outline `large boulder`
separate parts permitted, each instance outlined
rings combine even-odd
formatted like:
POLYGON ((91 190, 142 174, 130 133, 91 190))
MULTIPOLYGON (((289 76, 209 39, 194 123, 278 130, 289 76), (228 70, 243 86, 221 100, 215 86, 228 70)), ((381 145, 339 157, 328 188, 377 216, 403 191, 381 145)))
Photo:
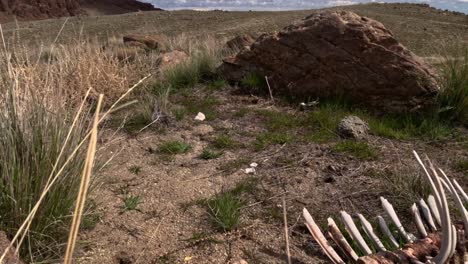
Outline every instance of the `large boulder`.
POLYGON ((251 73, 267 76, 274 95, 280 94, 308 98, 340 96, 359 104, 397 112, 415 109, 432 103, 438 88, 434 71, 422 60, 399 43, 390 31, 377 21, 346 11, 320 11, 274 34, 260 36, 250 48, 240 51, 236 56, 226 58, 218 70, 228 81, 239 82, 246 76, 251 73))

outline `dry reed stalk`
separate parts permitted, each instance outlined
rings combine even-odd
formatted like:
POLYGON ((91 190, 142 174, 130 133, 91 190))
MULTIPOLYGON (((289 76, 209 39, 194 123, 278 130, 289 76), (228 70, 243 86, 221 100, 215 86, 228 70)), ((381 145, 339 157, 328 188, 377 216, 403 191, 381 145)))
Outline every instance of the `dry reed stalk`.
POLYGON ((283 212, 284 226, 285 244, 286 249, 287 257, 288 264, 291 264, 291 258, 289 242, 289 236, 287 220, 287 214, 286 205, 285 196, 284 194, 282 198, 283 212))
POLYGON ((99 120, 99 115, 103 97, 102 93, 99 97, 91 133, 90 141, 87 154, 86 161, 84 166, 78 195, 71 228, 64 260, 64 264, 69 264, 71 263, 75 246, 79 228, 85 204, 93 167, 96 150, 97 140, 97 135, 99 120))

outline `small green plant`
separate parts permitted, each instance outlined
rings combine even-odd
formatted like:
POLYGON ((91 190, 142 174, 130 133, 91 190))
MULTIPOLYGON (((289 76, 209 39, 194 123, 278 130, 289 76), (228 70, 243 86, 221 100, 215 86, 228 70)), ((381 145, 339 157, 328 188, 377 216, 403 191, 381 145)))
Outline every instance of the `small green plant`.
POLYGON ((266 132, 257 136, 254 145, 255 150, 258 151, 262 150, 271 145, 276 144, 284 144, 289 143, 293 141, 293 137, 289 133, 285 132, 266 132))
POLYGON ((398 115, 390 115, 379 117, 369 116, 367 117, 371 133, 383 137, 402 140, 414 138, 427 138, 433 140, 438 140, 447 138, 453 134, 453 129, 448 123, 440 121, 437 117, 432 116, 429 114, 422 115, 406 114, 402 114, 398 115))
POLYGON ((170 68, 163 73, 163 81, 161 85, 170 87, 175 90, 178 90, 195 86, 196 84, 206 80, 205 79, 209 76, 213 76, 218 59, 216 55, 206 51, 207 50, 200 50, 196 54, 192 54, 192 56, 186 62, 182 63, 170 68))
POLYGON ((216 152, 211 150, 207 148, 204 148, 202 151, 202 152, 199 157, 202 159, 207 160, 215 159, 220 157, 222 154, 222 152, 216 152))
POLYGON ((208 89, 213 91, 214 90, 219 90, 226 86, 226 81, 222 79, 216 79, 209 82, 208 81, 207 87, 208 89))
POLYGON ((309 131, 310 130, 304 138, 307 142, 308 141, 319 143, 324 143, 332 141, 337 138, 335 131, 339 123, 346 115, 351 114, 347 106, 339 102, 323 102, 318 109, 314 110, 308 115, 303 123, 304 127, 309 127, 309 131))
POLYGON ((466 175, 468 175, 468 160, 461 160, 457 161, 454 165, 454 167, 457 171, 462 172, 466 175))
POLYGON ((183 108, 177 108, 172 111, 172 112, 176 120, 176 121, 180 121, 183 120, 186 114, 186 110, 183 108))
POLYGON ((217 196, 207 202, 207 204, 210 210, 210 215, 216 227, 221 231, 230 231, 237 227, 239 223, 240 217, 240 209, 242 204, 239 198, 231 192, 227 192, 216 195, 217 196))
POLYGON ((361 160, 368 160, 375 159, 377 156, 376 151, 366 143, 352 140, 345 140, 335 145, 334 150, 338 152, 341 152, 349 154, 361 160))
POLYGON ((213 141, 211 144, 212 144, 212 146, 218 149, 231 149, 235 147, 236 146, 236 142, 228 135, 218 135, 213 141))
POLYGON ((141 200, 140 196, 126 195, 125 195, 123 199, 123 205, 121 206, 121 210, 122 212, 134 210, 140 211, 137 209, 138 205, 142 203, 141 200))
POLYGON ((128 168, 129 172, 134 173, 132 174, 138 175, 141 171, 142 168, 140 167, 142 166, 134 165, 128 168))
POLYGON ((241 81, 241 86, 250 89, 254 90, 258 92, 267 91, 267 84, 266 80, 264 76, 258 73, 250 73, 244 77, 241 81))
POLYGON ((164 154, 174 155, 177 154, 183 154, 188 152, 191 150, 191 146, 187 143, 175 140, 171 141, 169 141, 165 142, 159 146, 159 151, 164 154))

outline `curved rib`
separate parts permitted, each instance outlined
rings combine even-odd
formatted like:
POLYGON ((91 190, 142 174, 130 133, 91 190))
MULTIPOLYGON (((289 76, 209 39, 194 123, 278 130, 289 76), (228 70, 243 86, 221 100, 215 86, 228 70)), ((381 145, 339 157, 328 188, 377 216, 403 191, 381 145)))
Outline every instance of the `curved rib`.
POLYGON ((455 179, 454 178, 453 182, 458 191, 459 191, 464 198, 466 203, 468 203, 468 195, 466 193, 461 187, 455 179))
POLYGON ((411 206, 411 211, 418 231, 422 238, 428 237, 427 236, 427 232, 425 228, 420 215, 419 210, 415 203, 411 206))
MULTIPOLYGON (((468 214, 465 208, 461 199, 456 190, 450 181, 448 177, 444 172, 443 170, 439 168, 439 170, 445 179, 448 185, 448 187, 451 191, 452 196, 461 214, 464 225, 464 230, 468 230, 468 214)), ((466 236, 468 239, 468 233, 467 231, 466 236)))
POLYGON ((440 226, 441 228, 441 220, 439 211, 437 207, 435 199, 433 195, 429 195, 427 199, 428 205, 439 227, 440 226))
POLYGON ((327 220, 328 222, 329 234, 332 239, 338 246, 348 258, 352 263, 356 263, 359 257, 355 252, 351 246, 349 244, 332 218, 328 218, 327 220))
POLYGON ((393 206, 385 198, 381 197, 380 198, 383 209, 385 210, 387 214, 390 218, 397 228, 399 232, 406 242, 412 242, 413 240, 410 235, 410 234, 406 232, 394 210, 393 206))
POLYGON ((306 222, 305 223, 311 234, 318 244, 319 244, 323 251, 329 258, 333 263, 338 264, 345 264, 345 263, 332 247, 331 247, 318 226, 316 224, 312 217, 306 208, 304 208, 303 211, 303 216, 306 222))
POLYGON ((362 214, 358 214, 358 216, 362 224, 362 226, 364 231, 371 240, 376 247, 377 247, 379 251, 387 251, 385 247, 381 241, 380 241, 379 237, 375 234, 372 226, 368 221, 362 214))
POLYGON ((432 217, 431 212, 428 206, 424 200, 422 199, 420 199, 419 204, 421 210, 423 214, 425 220, 431 232, 437 231, 434 221, 432 217))
POLYGON ((378 222, 381 230, 387 237, 391 242, 395 248, 399 248, 399 244, 391 232, 384 218, 379 215, 378 217, 377 215, 378 222))
POLYGON ((437 206, 440 207, 441 201, 441 199, 434 182, 429 172, 417 153, 417 152, 413 150, 413 153, 416 159, 422 168, 426 175, 434 194, 437 206))
POLYGON ((342 220, 345 225, 348 232, 359 247, 364 253, 366 255, 368 255, 373 254, 372 250, 369 248, 359 231, 350 215, 344 211, 341 211, 340 214, 342 220))
POLYGON ((433 190, 433 193, 437 191, 440 195, 441 201, 439 209, 441 213, 442 227, 442 236, 441 247, 438 255, 433 258, 433 261, 438 264, 444 264, 449 258, 451 254, 453 240, 452 227, 448 205, 444 189, 443 189, 440 178, 437 173, 432 163, 427 159, 431 170, 433 174, 435 186, 438 190, 433 190))

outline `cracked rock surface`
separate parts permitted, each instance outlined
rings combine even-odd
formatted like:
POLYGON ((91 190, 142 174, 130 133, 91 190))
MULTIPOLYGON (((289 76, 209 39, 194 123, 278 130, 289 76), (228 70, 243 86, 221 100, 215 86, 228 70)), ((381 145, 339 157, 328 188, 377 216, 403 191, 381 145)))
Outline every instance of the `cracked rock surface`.
POLYGON ((398 42, 390 31, 379 22, 347 11, 319 11, 295 24, 288 26, 278 33, 260 36, 250 48, 241 51, 235 56, 224 59, 223 63, 218 70, 227 79, 234 82, 239 82, 247 75, 253 73, 260 74, 268 77, 274 95, 287 95, 308 98, 337 96, 343 96, 355 103, 387 111, 398 112, 417 109, 432 104, 434 96, 438 90, 435 73, 432 68, 421 59, 398 42))

